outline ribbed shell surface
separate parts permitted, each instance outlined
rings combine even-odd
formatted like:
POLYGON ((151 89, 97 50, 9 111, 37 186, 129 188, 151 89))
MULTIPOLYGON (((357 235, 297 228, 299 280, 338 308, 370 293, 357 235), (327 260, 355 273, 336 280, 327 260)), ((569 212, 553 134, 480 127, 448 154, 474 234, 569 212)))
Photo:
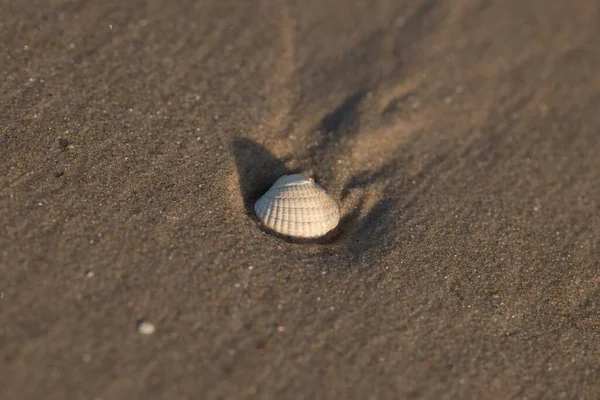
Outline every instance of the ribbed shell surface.
POLYGON ((293 237, 306 238, 316 238, 324 235, 336 227, 339 221, 340 216, 338 207, 334 200, 319 186, 311 179, 299 174, 282 176, 274 184, 256 203, 254 208, 257 215, 267 227, 281 234, 293 237))

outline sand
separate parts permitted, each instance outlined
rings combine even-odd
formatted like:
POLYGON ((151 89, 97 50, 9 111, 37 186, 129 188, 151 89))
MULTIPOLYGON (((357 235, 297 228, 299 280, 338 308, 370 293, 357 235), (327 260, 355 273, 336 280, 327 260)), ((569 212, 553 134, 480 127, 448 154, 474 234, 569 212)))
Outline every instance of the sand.
POLYGON ((594 1, 346 1, 342 0, 262 1, 86 1, 0 0, 0 399, 597 399, 600 395, 600 106, 600 5, 594 1), (303 172, 315 178, 339 203, 344 217, 334 238, 301 244, 264 232, 251 212, 253 201, 285 172, 303 172), (141 322, 151 323, 155 331, 144 336, 137 331, 141 322))

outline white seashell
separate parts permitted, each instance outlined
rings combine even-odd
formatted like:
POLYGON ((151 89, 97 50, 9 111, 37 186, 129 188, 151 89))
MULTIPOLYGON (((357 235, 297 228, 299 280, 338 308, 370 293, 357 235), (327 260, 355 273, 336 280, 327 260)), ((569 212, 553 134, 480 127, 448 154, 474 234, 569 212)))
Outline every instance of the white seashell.
POLYGON ((292 237, 305 238, 316 238, 324 235, 336 227, 340 217, 339 209, 336 203, 325 191, 311 179, 299 174, 281 176, 273 185, 256 203, 254 207, 256 214, 267 227, 278 233, 292 237))

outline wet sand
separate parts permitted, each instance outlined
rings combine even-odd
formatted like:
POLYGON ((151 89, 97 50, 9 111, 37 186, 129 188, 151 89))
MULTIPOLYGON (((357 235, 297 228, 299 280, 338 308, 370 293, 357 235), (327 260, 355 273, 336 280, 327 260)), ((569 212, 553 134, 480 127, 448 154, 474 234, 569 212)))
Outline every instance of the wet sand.
POLYGON ((595 399, 600 393, 600 181, 600 5, 593 1, 367 1, 317 0, 289 1, 0 1, 0 336, 0 399, 542 399, 595 399), (315 178, 339 203, 343 217, 334 238, 301 244, 263 232, 250 210, 256 198, 282 174, 300 171, 315 178), (144 336, 136 329, 140 320, 154 324, 155 332, 144 336))

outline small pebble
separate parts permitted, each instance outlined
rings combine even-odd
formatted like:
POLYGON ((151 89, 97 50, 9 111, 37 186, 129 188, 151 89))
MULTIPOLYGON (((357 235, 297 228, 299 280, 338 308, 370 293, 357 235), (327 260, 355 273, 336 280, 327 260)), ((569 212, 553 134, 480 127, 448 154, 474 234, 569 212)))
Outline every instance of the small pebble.
POLYGON ((59 145, 64 151, 69 151, 73 150, 74 146, 68 140, 63 138, 60 138, 58 139, 59 145))
POLYGON ((155 327, 152 323, 145 321, 143 321, 138 324, 137 329, 138 333, 145 335, 149 335, 154 333, 155 331, 155 327))

